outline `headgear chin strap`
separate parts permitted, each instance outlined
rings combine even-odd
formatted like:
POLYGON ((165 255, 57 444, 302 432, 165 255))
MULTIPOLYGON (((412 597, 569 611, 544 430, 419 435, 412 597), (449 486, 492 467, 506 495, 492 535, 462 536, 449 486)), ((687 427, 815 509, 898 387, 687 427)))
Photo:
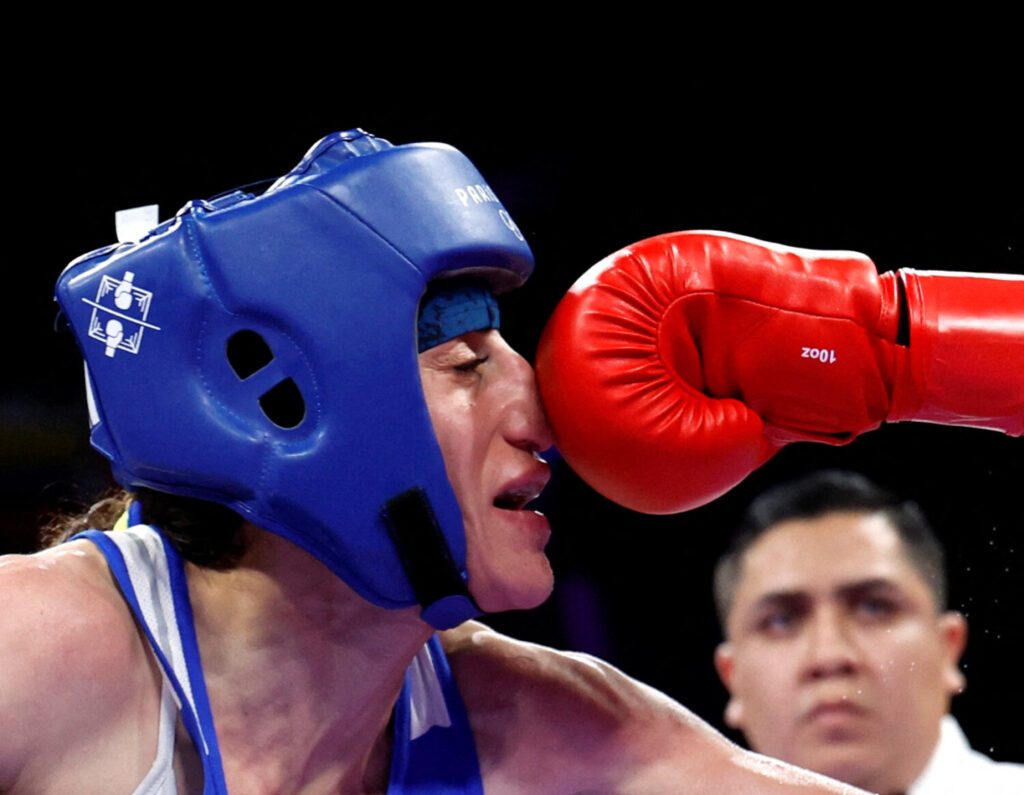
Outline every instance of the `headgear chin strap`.
MULTIPOLYGON (((299 165, 260 196, 237 192, 209 202, 193 202, 138 242, 97 250, 72 262, 57 281, 57 298, 86 359, 93 445, 110 460, 119 483, 219 502, 308 550, 365 598, 388 609, 422 604, 424 619, 444 629, 480 612, 466 590, 466 543, 462 520, 425 404, 417 363, 417 307, 430 281, 468 274, 498 293, 521 285, 533 269, 532 255, 516 225, 471 163, 460 152, 439 143, 393 146, 358 129, 329 135, 314 146, 299 165)), ((445 326, 436 342, 497 323, 496 309, 474 289, 420 327, 445 326)))

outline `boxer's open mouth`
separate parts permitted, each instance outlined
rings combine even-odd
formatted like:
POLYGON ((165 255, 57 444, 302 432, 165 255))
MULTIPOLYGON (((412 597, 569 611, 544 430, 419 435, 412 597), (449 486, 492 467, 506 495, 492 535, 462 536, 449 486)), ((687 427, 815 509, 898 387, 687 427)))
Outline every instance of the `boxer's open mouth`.
POLYGON ((526 509, 529 504, 538 498, 546 485, 549 476, 546 471, 543 476, 531 478, 511 486, 500 493, 493 501, 493 505, 500 509, 518 511, 526 509))
POLYGON ((492 503, 497 507, 506 510, 523 510, 527 504, 536 499, 540 492, 521 493, 511 492, 507 492, 498 496, 492 503))

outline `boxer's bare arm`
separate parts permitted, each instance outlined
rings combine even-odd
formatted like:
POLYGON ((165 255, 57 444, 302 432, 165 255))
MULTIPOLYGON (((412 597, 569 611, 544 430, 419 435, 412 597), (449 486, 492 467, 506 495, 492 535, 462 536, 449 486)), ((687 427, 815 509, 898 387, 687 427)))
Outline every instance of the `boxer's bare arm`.
POLYGON ((0 556, 0 704, 0 792, 34 792, 99 791, 108 786, 118 789, 118 782, 137 783, 152 762, 155 751, 159 692, 148 655, 129 612, 110 580, 105 566, 89 544, 69 544, 31 556, 0 556))
POLYGON ((585 655, 563 653, 508 638, 472 621, 442 635, 452 668, 468 710, 478 749, 487 793, 547 792, 699 793, 716 792, 783 794, 860 793, 857 789, 742 750, 677 703, 653 689, 636 682, 605 663, 585 655))

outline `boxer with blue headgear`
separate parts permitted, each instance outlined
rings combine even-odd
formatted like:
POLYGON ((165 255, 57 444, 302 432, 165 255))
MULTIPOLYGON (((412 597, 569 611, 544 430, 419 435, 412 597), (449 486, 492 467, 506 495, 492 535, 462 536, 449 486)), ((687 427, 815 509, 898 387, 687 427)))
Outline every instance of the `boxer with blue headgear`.
POLYGON ((476 169, 461 153, 441 145, 394 146, 357 129, 328 136, 313 146, 299 165, 259 197, 236 191, 213 201, 192 203, 139 241, 98 250, 71 263, 59 280, 56 294, 86 359, 93 445, 112 462, 115 477, 125 488, 144 487, 225 504, 259 526, 277 532, 314 554, 366 599, 385 608, 423 604, 425 620, 443 629, 478 613, 465 587, 465 537, 419 384, 416 352, 469 330, 497 326, 497 308, 487 291, 501 292, 521 285, 533 269, 532 255, 522 235, 476 169), (420 339, 417 347, 416 307, 431 281, 438 285, 420 317, 420 339), (471 275, 477 283, 445 291, 446 280, 471 275), (136 384, 158 385, 139 400, 136 384))
POLYGON ((494 294, 520 285, 532 270, 532 257, 517 227, 473 166, 449 146, 395 146, 354 130, 329 136, 261 197, 239 192, 191 205, 138 240, 91 253, 71 264, 58 281, 57 299, 85 357, 93 444, 109 459, 119 483, 139 493, 123 529, 95 530, 35 555, 0 559, 0 726, 0 791, 146 793, 383 792, 415 795, 570 792, 695 792, 712 780, 719 791, 836 793, 842 790, 776 766, 759 765, 677 704, 597 660, 512 640, 466 618, 479 611, 538 605, 551 591, 547 520, 524 508, 544 488, 550 473, 537 454, 552 442, 531 367, 501 338, 494 294), (151 497, 163 494, 184 512, 219 511, 221 517, 188 525, 193 530, 234 521, 245 543, 233 566, 220 568, 184 551, 183 538, 143 523, 171 518, 151 497))

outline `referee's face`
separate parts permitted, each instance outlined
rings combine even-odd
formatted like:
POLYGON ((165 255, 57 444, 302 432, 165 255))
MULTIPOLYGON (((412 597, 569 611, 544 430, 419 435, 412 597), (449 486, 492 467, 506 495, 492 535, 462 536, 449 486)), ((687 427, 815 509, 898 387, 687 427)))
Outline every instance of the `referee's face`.
POLYGON ((939 614, 931 591, 907 558, 897 533, 881 514, 839 512, 812 519, 788 520, 767 531, 746 552, 727 629, 728 639, 716 652, 716 667, 731 696, 726 713, 726 723, 741 730, 755 750, 874 791, 904 791, 922 770, 937 743, 940 719, 948 710, 950 696, 964 686, 957 664, 965 642, 966 626, 959 613, 939 614))

